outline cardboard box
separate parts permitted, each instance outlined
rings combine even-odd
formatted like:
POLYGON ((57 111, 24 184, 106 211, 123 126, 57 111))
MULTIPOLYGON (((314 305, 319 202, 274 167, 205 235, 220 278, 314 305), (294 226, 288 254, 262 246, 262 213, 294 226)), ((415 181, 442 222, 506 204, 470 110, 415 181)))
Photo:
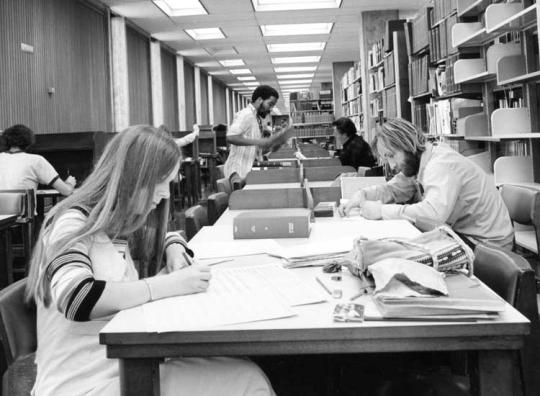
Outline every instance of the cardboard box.
POLYGON ((305 238, 309 237, 310 229, 310 210, 303 208, 293 208, 289 209, 280 209, 241 213, 234 218, 233 225, 233 235, 234 239, 254 239, 277 238, 305 238))

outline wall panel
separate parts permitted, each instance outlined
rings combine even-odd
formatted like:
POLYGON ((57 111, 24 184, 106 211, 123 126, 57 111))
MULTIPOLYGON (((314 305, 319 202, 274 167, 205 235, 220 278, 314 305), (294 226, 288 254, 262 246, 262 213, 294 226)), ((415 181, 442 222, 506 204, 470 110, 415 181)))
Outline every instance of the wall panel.
POLYGON ((214 118, 214 124, 227 124, 226 105, 226 95, 225 86, 220 82, 216 80, 213 80, 213 96, 214 118))
POLYGON ((130 113, 130 125, 141 124, 152 124, 151 92, 150 57, 149 38, 143 35, 131 27, 127 26, 126 29, 127 51, 128 67, 129 93, 130 113))
POLYGON ((184 91, 185 98, 186 116, 186 125, 188 130, 191 130, 196 118, 195 105, 195 94, 194 71, 194 67, 186 61, 184 63, 185 93, 184 91))
POLYGON ((208 90, 208 74, 201 69, 200 71, 201 89, 201 124, 204 125, 209 124, 209 114, 208 97, 209 99, 208 90))
POLYGON ((0 63, 0 130, 15 123, 25 123, 37 133, 45 134, 63 132, 106 131, 111 129, 108 53, 108 29, 105 11, 96 9, 81 1, 65 0, 1 0, 0 5, 0 23, 2 27, 0 38, 0 49, 3 59, 0 63), (27 44, 33 48, 33 52, 22 52, 21 43, 27 44))
POLYGON ((179 129, 178 114, 177 76, 176 73, 176 56, 172 53, 162 48, 161 53, 162 80, 163 82, 163 98, 164 124, 171 130, 175 131, 179 129))

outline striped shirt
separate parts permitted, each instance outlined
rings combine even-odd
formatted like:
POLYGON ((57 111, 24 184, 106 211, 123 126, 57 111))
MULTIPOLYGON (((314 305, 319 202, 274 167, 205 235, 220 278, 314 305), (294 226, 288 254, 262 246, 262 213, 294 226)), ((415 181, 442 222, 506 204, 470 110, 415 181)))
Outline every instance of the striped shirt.
MULTIPOLYGON (((238 146, 231 144, 228 158, 224 166, 224 173, 227 178, 236 172, 240 177, 245 178, 251 169, 254 161, 258 155, 259 150, 258 146, 238 146)), ((261 138, 261 127, 257 118, 257 109, 250 103, 247 107, 235 114, 233 122, 228 131, 226 136, 232 136, 241 135, 249 139, 257 139, 261 138)))

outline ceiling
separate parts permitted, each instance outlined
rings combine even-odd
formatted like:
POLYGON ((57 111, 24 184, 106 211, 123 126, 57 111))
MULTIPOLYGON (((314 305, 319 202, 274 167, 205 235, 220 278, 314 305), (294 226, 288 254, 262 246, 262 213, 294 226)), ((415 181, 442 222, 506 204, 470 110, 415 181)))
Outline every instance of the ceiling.
POLYGON ((242 59, 246 65, 233 68, 249 68, 258 83, 279 87, 271 57, 320 55, 322 59, 316 64, 289 64, 277 66, 317 66, 310 90, 319 90, 321 82, 332 82, 332 62, 355 61, 359 60, 359 28, 360 12, 369 10, 400 9, 400 17, 411 17, 426 0, 343 0, 339 9, 328 9, 255 12, 251 0, 200 0, 209 15, 170 17, 150 0, 100 0, 110 7, 113 13, 124 16, 153 37, 177 51, 192 63, 233 89, 249 91, 229 70, 233 67, 223 67, 217 60, 242 59), (333 21, 334 25, 330 34, 263 37, 259 26, 271 24, 328 23, 333 21), (323 51, 313 51, 269 53, 265 44, 282 43, 314 42, 323 41, 327 43, 323 51), (183 29, 214 28, 220 27, 226 38, 195 41, 183 29))

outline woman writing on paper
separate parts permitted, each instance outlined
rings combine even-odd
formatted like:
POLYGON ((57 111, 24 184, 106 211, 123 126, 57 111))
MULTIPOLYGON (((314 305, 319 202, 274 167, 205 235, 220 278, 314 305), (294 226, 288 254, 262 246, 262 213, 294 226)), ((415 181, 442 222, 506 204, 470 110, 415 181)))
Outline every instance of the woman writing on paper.
MULTIPOLYGON (((120 387, 118 361, 106 358, 105 349, 98 341, 98 332, 117 311, 167 297, 202 292, 207 289, 211 275, 208 267, 197 265, 190 266, 184 259, 185 243, 176 233, 165 234, 169 212, 169 184, 178 173, 180 150, 169 134, 149 126, 133 126, 120 133, 109 143, 94 171, 77 191, 52 209, 45 219, 34 253, 27 288, 27 299, 36 301, 38 345, 36 354, 37 376, 32 395, 120 395, 120 387), (130 247, 134 247, 138 265, 131 258, 130 247)), ((161 395, 181 394, 196 395, 250 394, 264 395, 274 394, 264 374, 252 363, 238 359, 220 358, 192 359, 170 359, 160 365, 161 395)))

